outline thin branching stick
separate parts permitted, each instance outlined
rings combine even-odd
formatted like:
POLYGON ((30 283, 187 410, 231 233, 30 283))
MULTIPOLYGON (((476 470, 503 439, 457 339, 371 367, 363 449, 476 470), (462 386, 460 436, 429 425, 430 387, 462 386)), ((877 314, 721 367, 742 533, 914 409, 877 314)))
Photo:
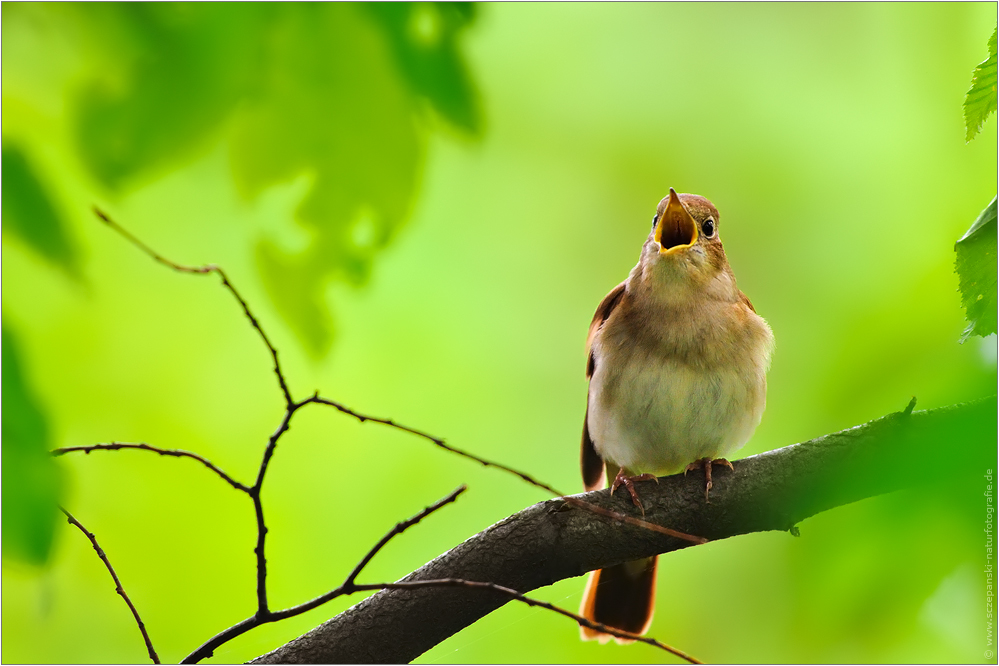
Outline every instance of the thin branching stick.
POLYGON ((390 419, 374 417, 359 413, 338 402, 320 397, 318 393, 310 399, 314 402, 330 406, 343 413, 352 416, 362 422, 371 421, 404 431, 426 439, 442 449, 477 462, 486 467, 493 467, 510 473, 535 486, 543 489, 555 496, 561 496, 565 494, 525 473, 505 465, 485 459, 447 444, 444 440, 422 431, 399 424, 390 419))
POLYGON ((217 648, 236 637, 258 626, 295 616, 308 611, 344 594, 349 594, 358 589, 353 581, 361 571, 384 546, 390 540, 418 523, 431 514, 452 502, 466 490, 468 486, 462 485, 443 498, 430 505, 412 517, 397 524, 370 549, 341 585, 331 592, 294 607, 276 612, 270 611, 258 612, 252 616, 226 629, 214 636, 185 658, 181 663, 195 663, 212 655, 217 648))
POLYGON ((214 272, 219 275, 225 288, 229 290, 239 303, 244 313, 267 347, 273 360, 275 373, 286 404, 291 407, 294 402, 278 359, 278 352, 249 308, 245 300, 232 284, 222 269, 215 265, 208 265, 196 267, 181 265, 162 256, 118 224, 107 215, 95 206, 93 210, 98 217, 110 227, 156 261, 178 272, 197 274, 206 274, 214 272))
POLYGON ((235 480, 229 475, 205 458, 193 452, 176 449, 166 449, 155 447, 145 443, 133 443, 111 442, 111 443, 82 446, 65 447, 55 449, 50 452, 53 456, 59 456, 74 452, 83 452, 87 454, 93 451, 130 449, 135 450, 143 450, 153 452, 163 456, 178 457, 185 457, 198 461, 216 474, 232 487, 243 492, 249 492, 250 488, 235 480))
POLYGON ((146 646, 149 657, 154 664, 161 664, 160 660, 153 646, 145 626, 136 608, 127 594, 106 554, 97 541, 95 535, 84 527, 76 518, 65 509, 60 507, 61 511, 66 515, 69 523, 79 528, 89 540, 97 554, 104 564, 111 576, 116 586, 116 591, 124 600, 131 612, 138 626, 146 646))

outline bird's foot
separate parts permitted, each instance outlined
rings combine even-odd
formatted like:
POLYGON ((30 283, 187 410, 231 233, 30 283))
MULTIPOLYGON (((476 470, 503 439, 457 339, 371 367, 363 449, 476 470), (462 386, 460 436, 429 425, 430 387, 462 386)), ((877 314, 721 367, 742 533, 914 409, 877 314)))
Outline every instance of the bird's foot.
POLYGON ((629 493, 633 502, 641 511, 644 517, 644 508, 638 497, 638 496, 633 484, 637 481, 655 480, 658 484, 658 480, 655 475, 648 473, 635 476, 628 476, 625 472, 625 468, 621 467, 619 470, 611 486, 611 494, 613 494, 619 487, 623 485, 629 493))
POLYGON ((705 476, 705 499, 706 503, 710 503, 709 492, 713 486, 712 477, 712 466, 719 465, 727 466, 730 470, 735 471, 731 462, 724 458, 712 459, 706 457, 689 464, 684 471, 684 476, 689 471, 696 469, 702 469, 705 476))

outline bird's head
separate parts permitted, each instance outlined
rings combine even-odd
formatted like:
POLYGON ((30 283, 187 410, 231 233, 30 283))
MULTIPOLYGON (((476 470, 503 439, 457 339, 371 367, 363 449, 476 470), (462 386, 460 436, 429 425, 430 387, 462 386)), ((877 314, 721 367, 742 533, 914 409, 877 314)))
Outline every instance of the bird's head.
POLYGON ((702 196, 691 194, 678 194, 670 187, 669 195, 660 201, 652 221, 652 229, 643 249, 640 265, 648 278, 678 286, 682 284, 701 289, 725 274, 731 274, 719 235, 719 213, 713 204, 702 196))

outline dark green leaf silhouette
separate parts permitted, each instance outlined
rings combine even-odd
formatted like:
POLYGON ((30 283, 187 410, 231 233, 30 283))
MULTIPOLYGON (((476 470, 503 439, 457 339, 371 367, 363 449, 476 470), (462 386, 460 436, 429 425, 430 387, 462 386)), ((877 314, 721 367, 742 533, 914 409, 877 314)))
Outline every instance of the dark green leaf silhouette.
POLYGON ((997 332, 997 201, 994 197, 992 202, 984 209, 976 221, 955 245, 956 263, 963 303, 969 324, 961 336, 961 343, 972 335, 985 336, 997 332))
POLYGON ((8 328, 4 326, 2 330, 2 396, 3 410, 2 433, 2 531, 4 555, 37 564, 45 563, 51 550, 53 532, 57 517, 57 504, 62 483, 59 470, 49 454, 49 436, 47 422, 26 381, 23 360, 8 328))
POLYGON ((67 229, 52 200, 24 152, 17 146, 4 142, 2 149, 2 165, 3 181, 2 214, 4 230, 18 237, 46 259, 58 265, 74 276, 78 274, 78 260, 74 245, 67 233, 67 229))

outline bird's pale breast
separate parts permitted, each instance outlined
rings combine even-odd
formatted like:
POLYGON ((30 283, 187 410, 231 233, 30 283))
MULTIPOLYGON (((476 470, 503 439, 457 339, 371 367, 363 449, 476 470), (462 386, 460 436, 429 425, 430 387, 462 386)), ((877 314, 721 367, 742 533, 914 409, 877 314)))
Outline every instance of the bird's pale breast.
POLYGON ((629 320, 627 311, 613 313, 592 343, 596 366, 589 387, 588 428, 596 451, 604 458, 635 473, 673 474, 697 459, 722 457, 745 445, 760 421, 765 404, 766 374, 773 337, 765 321, 741 303, 717 303, 707 308, 681 313, 662 312, 660 316, 629 320))

